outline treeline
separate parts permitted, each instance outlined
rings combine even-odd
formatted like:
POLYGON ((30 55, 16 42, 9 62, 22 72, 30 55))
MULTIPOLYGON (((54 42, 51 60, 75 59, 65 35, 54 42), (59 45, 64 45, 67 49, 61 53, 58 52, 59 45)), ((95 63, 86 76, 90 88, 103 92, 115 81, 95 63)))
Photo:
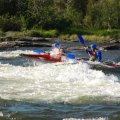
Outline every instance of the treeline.
POLYGON ((0 29, 4 31, 8 31, 10 30, 14 31, 18 30, 17 31, 35 28, 48 30, 51 29, 55 29, 61 31, 63 31, 67 29, 77 28, 84 29, 100 29, 98 30, 105 29, 119 29, 120 27, 120 0, 0 0, 0 29))

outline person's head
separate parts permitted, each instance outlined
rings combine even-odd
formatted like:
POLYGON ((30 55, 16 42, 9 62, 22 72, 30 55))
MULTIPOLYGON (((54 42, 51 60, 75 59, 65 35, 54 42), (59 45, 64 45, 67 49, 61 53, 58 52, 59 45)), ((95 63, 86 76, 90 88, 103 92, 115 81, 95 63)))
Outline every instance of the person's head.
POLYGON ((93 50, 95 50, 97 46, 96 45, 95 43, 94 43, 90 45, 90 48, 93 50))
POLYGON ((56 42, 52 44, 52 47, 60 47, 60 43, 58 42, 56 42))

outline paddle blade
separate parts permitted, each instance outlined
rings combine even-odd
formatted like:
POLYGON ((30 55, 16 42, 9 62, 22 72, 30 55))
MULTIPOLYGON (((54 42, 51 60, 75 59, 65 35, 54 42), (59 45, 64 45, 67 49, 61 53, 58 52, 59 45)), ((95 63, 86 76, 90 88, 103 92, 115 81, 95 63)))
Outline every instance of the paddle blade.
POLYGON ((80 42, 84 45, 85 45, 85 43, 83 37, 81 35, 77 35, 80 42))
POLYGON ((71 54, 67 54, 66 57, 66 58, 74 60, 75 59, 75 55, 71 54))
POLYGON ((45 53, 41 50, 33 50, 33 52, 40 53, 45 53))

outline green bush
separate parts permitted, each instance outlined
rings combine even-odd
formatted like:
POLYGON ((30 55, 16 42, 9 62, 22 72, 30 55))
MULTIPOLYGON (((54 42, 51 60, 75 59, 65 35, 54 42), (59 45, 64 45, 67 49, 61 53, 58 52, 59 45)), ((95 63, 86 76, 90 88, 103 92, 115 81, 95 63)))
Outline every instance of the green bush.
POLYGON ((47 31, 43 31, 43 36, 46 37, 54 37, 58 35, 58 31, 56 30, 49 30, 47 31))
POLYGON ((40 31, 38 30, 30 30, 28 33, 29 36, 34 37, 42 37, 42 35, 40 31))
MULTIPOLYGON (((23 24, 25 24, 25 22, 23 21, 23 18, 21 19, 19 17, 16 17, 16 16, 9 16, 10 15, 0 16, 0 27, 2 31, 6 32, 6 31, 20 31, 23 26, 23 24), (24 23, 23 22, 24 22, 24 23)), ((24 27, 26 26, 24 25, 24 27)))
POLYGON ((92 35, 103 36, 107 38, 109 35, 110 38, 119 39, 120 37, 120 30, 112 29, 114 30, 95 30, 91 31, 95 34, 92 35))
POLYGON ((30 30, 28 33, 29 36, 36 37, 53 37, 57 35, 58 33, 58 31, 56 30, 47 30, 49 31, 43 30, 30 30))
POLYGON ((6 36, 5 35, 5 33, 4 32, 0 30, 0 37, 6 36))
POLYGON ((90 30, 86 30, 78 28, 68 28, 70 29, 66 29, 63 33, 64 34, 78 34, 85 35, 83 34, 91 35, 94 33, 90 30))
POLYGON ((106 42, 108 42, 113 39, 109 36, 105 36, 93 35, 83 35, 83 39, 84 37, 85 41, 87 41, 91 42, 89 41, 94 42, 92 41, 97 42, 103 42, 101 43, 106 42))
POLYGON ((105 36, 109 36, 115 38, 120 38, 120 30, 112 29, 114 30, 94 30, 86 29, 88 30, 77 28, 69 28, 71 29, 67 29, 61 33, 64 34, 75 34, 88 35, 92 35, 105 36))

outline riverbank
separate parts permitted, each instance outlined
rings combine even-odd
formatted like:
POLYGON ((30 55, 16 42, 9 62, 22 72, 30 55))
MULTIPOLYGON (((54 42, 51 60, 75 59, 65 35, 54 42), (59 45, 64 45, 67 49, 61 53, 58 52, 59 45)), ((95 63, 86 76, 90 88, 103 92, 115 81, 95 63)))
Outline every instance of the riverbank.
MULTIPOLYGON (((29 37, 25 36, 27 37, 19 37, 13 38, 9 37, 5 38, 0 38, 0 50, 7 50, 13 48, 18 49, 16 48, 25 47, 51 47, 51 44, 54 42, 59 40, 55 38, 51 38, 35 37, 29 37)), ((102 50, 116 50, 120 49, 120 42, 115 40, 113 41, 112 41, 108 43, 106 42, 107 43, 102 43, 98 42, 97 44, 99 44, 99 48, 102 50)), ((82 49, 80 50, 84 49, 83 46, 77 45, 79 46, 68 47, 67 50, 78 50, 82 49)), ((79 41, 74 39, 70 41, 68 40, 66 41, 65 39, 64 42, 68 43, 77 42, 79 41)), ((86 43, 88 43, 88 42, 90 43, 94 41, 88 41, 87 39, 86 43)))
MULTIPOLYGON (((5 50, 10 48, 27 47, 51 47, 51 44, 56 41, 63 41, 67 43, 68 42, 78 42, 77 35, 78 34, 82 34, 83 37, 86 43, 93 42, 94 42, 101 45, 99 46, 101 50, 111 50, 120 49, 120 39, 119 35, 120 33, 118 31, 120 30, 104 31, 79 31, 70 31, 70 30, 66 32, 60 33, 58 35, 58 31, 54 30, 44 31, 46 30, 28 30, 30 31, 16 32, 11 31, 7 32, 0 32, 0 50, 5 50), (73 34, 70 33, 72 32, 73 34), (56 36, 58 37, 55 37, 56 36)), ((76 47, 68 48, 69 49, 83 49, 83 47, 78 46, 74 46, 76 47)))
POLYGON ((11 48, 26 47, 50 47, 51 45, 51 39, 53 38, 47 38, 33 37, 18 37, 14 38, 9 37, 5 38, 1 38, 0 41, 0 48, 1 50, 5 50, 11 48))

